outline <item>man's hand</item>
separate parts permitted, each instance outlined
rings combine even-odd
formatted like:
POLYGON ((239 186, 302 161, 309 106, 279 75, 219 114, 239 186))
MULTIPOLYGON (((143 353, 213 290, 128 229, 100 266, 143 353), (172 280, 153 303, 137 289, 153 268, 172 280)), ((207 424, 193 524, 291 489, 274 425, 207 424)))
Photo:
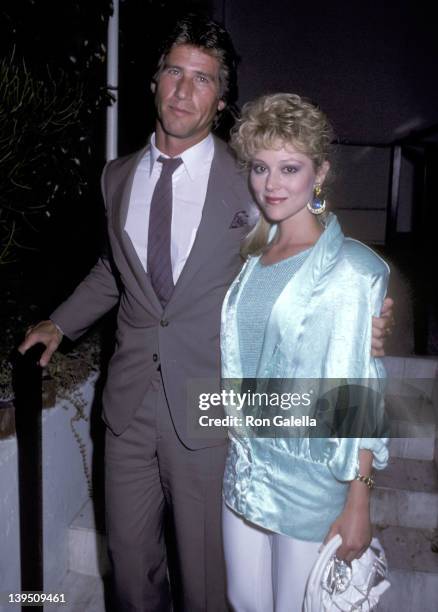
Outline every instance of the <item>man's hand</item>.
POLYGON ((372 357, 383 357, 385 354, 384 346, 386 337, 392 333, 395 322, 394 323, 393 308, 394 302, 391 298, 387 297, 383 303, 380 317, 373 317, 372 322, 372 330, 371 351, 372 357))
POLYGON ((23 354, 34 345, 38 343, 45 344, 46 348, 42 354, 39 363, 41 367, 47 366, 53 354, 57 349, 63 337, 63 335, 56 325, 50 320, 42 321, 36 325, 28 328, 25 335, 25 339, 18 348, 18 351, 23 354))

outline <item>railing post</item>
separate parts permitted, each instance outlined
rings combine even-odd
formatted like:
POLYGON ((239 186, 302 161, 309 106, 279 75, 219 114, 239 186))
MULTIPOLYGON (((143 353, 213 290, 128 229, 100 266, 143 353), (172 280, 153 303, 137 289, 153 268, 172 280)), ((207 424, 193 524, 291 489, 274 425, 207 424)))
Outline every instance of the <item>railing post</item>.
MULTIPOLYGON (((43 501, 42 460, 42 432, 41 423, 42 401, 42 369, 37 363, 44 347, 38 345, 28 350, 25 355, 17 354, 15 361, 13 377, 15 400, 15 415, 18 452, 19 506, 21 574, 21 591, 44 591, 43 559, 43 501)), ((33 609, 43 611, 43 606, 36 605, 33 609)))

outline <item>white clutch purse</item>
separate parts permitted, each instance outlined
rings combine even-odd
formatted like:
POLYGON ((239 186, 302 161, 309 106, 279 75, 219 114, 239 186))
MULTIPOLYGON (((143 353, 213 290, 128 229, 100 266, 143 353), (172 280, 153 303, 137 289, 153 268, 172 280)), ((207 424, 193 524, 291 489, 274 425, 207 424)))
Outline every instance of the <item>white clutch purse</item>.
POLYGON ((351 564, 337 559, 335 554, 342 542, 342 537, 338 534, 323 547, 309 577, 304 600, 303 612, 351 612, 355 611, 366 612, 374 610, 381 595, 389 588, 390 584, 387 578, 387 564, 384 552, 377 538, 373 538, 369 547, 359 559, 355 559, 351 564))

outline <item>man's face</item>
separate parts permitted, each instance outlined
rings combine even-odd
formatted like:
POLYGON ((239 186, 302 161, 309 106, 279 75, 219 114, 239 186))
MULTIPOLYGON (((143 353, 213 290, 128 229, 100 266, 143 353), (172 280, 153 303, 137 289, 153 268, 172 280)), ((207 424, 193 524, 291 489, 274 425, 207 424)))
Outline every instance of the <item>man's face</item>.
POLYGON ((184 44, 173 47, 165 59, 156 83, 152 83, 152 90, 155 94, 155 103, 158 117, 157 130, 157 137, 169 137, 180 140, 179 145, 183 144, 185 149, 192 146, 207 136, 210 131, 216 113, 224 108, 225 104, 219 97, 219 63, 216 58, 196 47, 184 44))

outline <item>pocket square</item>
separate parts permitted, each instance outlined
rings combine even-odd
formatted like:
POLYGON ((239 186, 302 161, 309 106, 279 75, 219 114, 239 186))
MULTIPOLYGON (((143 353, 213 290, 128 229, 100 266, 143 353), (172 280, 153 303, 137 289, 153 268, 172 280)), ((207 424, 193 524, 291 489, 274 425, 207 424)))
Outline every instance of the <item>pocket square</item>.
POLYGON ((249 217, 248 213, 244 210, 240 210, 242 211, 239 211, 235 214, 229 227, 230 229, 243 227, 244 226, 248 225, 249 217))

